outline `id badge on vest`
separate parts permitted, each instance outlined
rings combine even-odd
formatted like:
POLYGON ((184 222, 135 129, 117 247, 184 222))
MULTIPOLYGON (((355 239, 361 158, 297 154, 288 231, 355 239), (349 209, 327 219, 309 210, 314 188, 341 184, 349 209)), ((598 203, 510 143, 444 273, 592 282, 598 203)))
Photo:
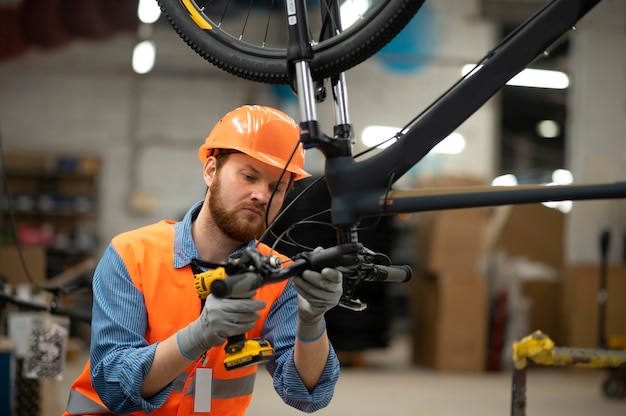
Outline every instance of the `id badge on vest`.
POLYGON ((199 367, 195 369, 194 402, 194 413, 203 413, 210 412, 211 408, 213 369, 205 367, 199 367))

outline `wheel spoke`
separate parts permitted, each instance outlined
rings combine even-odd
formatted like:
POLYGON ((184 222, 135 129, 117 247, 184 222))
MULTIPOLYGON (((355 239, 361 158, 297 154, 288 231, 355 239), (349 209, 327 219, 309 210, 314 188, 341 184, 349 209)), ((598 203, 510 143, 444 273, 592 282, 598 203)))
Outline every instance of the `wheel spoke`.
MULTIPOLYGON (((206 60, 231 73, 247 79, 278 84, 288 84, 290 73, 287 63, 288 37, 288 26, 284 0, 158 0, 169 19, 183 39, 206 60)), ((311 71, 315 80, 338 74, 354 66, 373 55, 404 27, 420 7, 424 0, 321 0, 307 2, 309 24, 308 28, 314 39, 311 71), (332 14, 328 11, 339 6, 339 13, 332 14)))

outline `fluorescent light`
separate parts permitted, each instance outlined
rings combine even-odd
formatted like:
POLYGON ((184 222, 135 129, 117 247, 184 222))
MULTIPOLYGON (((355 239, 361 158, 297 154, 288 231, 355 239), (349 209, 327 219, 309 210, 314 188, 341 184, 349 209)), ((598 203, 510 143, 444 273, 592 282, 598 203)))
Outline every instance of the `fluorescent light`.
POLYGON ((573 175, 570 170, 562 169, 556 169, 552 174, 552 179, 555 184, 568 185, 573 183, 573 175))
MULTIPOLYGON (((552 174, 552 178, 553 182, 547 184, 549 185, 568 185, 573 183, 573 175, 570 170, 562 169, 556 169, 552 174)), ((560 201, 548 201, 541 203, 545 206, 556 209, 564 213, 567 213, 571 211, 573 204, 572 200, 564 200, 560 201)))
POLYGON ((504 174, 493 179, 491 183, 492 186, 514 186, 518 185, 518 181, 516 176, 513 174, 504 174))
MULTIPOLYGON (((506 85, 537 88, 556 89, 566 89, 569 85, 569 77, 563 72, 559 71, 535 69, 528 68, 523 70, 511 79, 506 85)), ((476 66, 472 64, 463 65, 462 74, 464 76, 474 69, 476 66)), ((483 67, 480 65, 476 69, 477 72, 483 67)))
POLYGON ((353 0, 349 2, 344 2, 340 7, 340 14, 342 29, 346 30, 345 29, 351 26, 358 21, 367 10, 370 6, 370 1, 366 0, 353 0))
POLYGON ((139 74, 145 74, 151 71, 154 67, 156 51, 154 42, 148 40, 144 40, 146 41, 139 42, 135 47, 133 51, 132 60, 132 67, 135 72, 139 74))
POLYGON ((394 143, 397 140, 395 138, 385 142, 385 140, 395 136, 401 129, 396 127, 384 126, 374 126, 367 126, 363 131, 361 138, 362 143, 367 147, 378 147, 382 149, 387 147, 394 143))
POLYGON ((524 70, 511 79, 507 84, 507 85, 555 89, 566 89, 569 85, 569 78, 564 72, 557 71, 534 69, 524 69, 524 70))
POLYGON ((442 154, 458 154, 462 152, 465 146, 465 140, 463 136, 459 133, 453 132, 443 140, 436 145, 432 150, 432 152, 442 154))
POLYGON ((543 205, 549 208, 556 209, 564 213, 569 213, 571 210, 573 205, 573 201, 567 200, 563 200, 565 201, 552 201, 542 202, 542 206, 543 205))
POLYGON ((155 0, 140 0, 138 4, 137 14, 140 21, 146 24, 151 24, 157 21, 160 16, 161 12, 160 8, 155 0))
MULTIPOLYGON (((394 137, 401 129, 397 127, 385 126, 368 126, 363 131, 361 138, 362 143, 367 147, 378 147, 382 149, 388 147, 396 141, 394 137)), ((462 152, 465 146, 465 139, 461 134, 454 132, 447 137, 435 146, 430 153, 447 154, 457 154, 462 152)))
POLYGON ((556 121, 552 120, 543 120, 538 122, 536 126, 537 133, 544 138, 554 138, 559 136, 560 132, 560 125, 556 121))

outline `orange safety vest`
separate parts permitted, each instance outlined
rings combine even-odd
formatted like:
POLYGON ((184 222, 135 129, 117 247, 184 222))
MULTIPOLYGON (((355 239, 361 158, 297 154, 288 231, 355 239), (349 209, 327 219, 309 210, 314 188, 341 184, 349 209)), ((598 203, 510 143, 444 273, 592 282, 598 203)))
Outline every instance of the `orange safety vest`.
MULTIPOLYGON (((145 338, 149 344, 164 340, 196 319, 201 311, 201 302, 194 285, 193 273, 190 266, 178 269, 172 267, 174 234, 173 221, 165 221, 118 235, 112 240, 112 244, 121 257, 135 286, 142 292, 147 311, 148 323, 145 338)), ((243 415, 250 402, 257 366, 253 366, 227 371, 224 366, 225 352, 223 346, 209 349, 205 366, 213 369, 211 412, 206 415, 243 415)), ((63 416, 78 415, 112 415, 91 385, 89 360, 81 373, 71 386, 67 409, 63 416)), ((195 369, 203 364, 203 357, 190 364, 177 378, 174 389, 164 404, 152 415, 189 415, 193 414, 194 382, 195 369)), ((283 292, 287 281, 266 285, 258 289, 254 298, 264 300, 266 304, 255 327, 246 334, 248 338, 260 337, 262 328, 271 306, 283 292)), ((261 243, 258 248, 263 255, 269 255, 271 249, 261 243)), ((130 415, 144 415, 144 412, 134 412, 130 415)))

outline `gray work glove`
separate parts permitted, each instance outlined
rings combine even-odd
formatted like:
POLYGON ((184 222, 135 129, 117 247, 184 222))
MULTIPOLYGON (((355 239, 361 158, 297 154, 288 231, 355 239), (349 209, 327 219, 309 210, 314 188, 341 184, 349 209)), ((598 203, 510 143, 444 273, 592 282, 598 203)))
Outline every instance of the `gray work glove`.
POLYGON ((177 336, 178 345, 183 355, 189 359, 195 359, 199 357, 212 347, 221 345, 228 337, 243 334, 255 326, 255 322, 260 316, 258 311, 266 305, 264 301, 252 299, 224 299, 215 297, 211 294, 207 298, 200 316, 186 327, 178 331, 177 336))
POLYGON ((342 273, 338 270, 331 268, 324 268, 321 273, 310 270, 304 271, 301 276, 293 277, 292 283, 298 295, 298 314, 297 335, 300 340, 307 342, 312 342, 319 338, 323 333, 325 329, 325 325, 324 314, 338 304, 342 293, 342 273))

